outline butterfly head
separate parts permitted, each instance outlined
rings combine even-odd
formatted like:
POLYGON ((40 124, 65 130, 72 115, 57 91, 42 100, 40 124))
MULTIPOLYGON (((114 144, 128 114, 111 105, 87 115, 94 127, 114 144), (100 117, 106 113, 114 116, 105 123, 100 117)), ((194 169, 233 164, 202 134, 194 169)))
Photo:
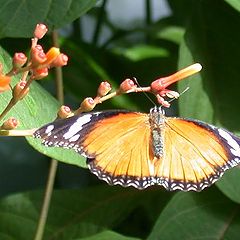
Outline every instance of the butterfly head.
POLYGON ((160 107, 155 106, 155 107, 150 109, 149 119, 150 119, 151 124, 156 125, 154 124, 158 125, 162 125, 164 122, 165 111, 164 110, 161 105, 160 107))

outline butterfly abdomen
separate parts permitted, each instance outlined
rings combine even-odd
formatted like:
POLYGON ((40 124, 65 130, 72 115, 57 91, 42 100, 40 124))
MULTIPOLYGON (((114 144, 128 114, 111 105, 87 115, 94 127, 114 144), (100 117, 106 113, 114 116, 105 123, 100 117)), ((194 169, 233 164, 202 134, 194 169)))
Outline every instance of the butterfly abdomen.
POLYGON ((163 112, 162 112, 161 108, 152 108, 149 115, 149 121, 151 129, 151 137, 152 149, 155 157, 158 158, 162 157, 163 156, 164 148, 164 135, 163 137, 164 132, 163 130, 165 125, 163 112))

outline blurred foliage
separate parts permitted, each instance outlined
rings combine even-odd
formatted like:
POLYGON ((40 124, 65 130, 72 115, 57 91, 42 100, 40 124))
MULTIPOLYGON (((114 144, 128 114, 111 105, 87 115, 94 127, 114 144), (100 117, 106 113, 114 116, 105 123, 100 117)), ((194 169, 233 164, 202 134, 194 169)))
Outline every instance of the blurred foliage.
MULTIPOLYGON (((119 22, 117 26, 110 18, 108 4, 114 0, 97 1, 93 0, 59 1, 0 1, 1 5, 0 28, 1 60, 4 64, 5 72, 10 66, 10 57, 14 52, 27 51, 30 37, 36 23, 43 22, 49 25, 50 29, 59 29, 61 36, 61 51, 67 54, 70 59, 68 66, 63 69, 64 79, 65 100, 68 105, 76 108, 85 96, 94 96, 100 82, 107 79, 115 88, 126 78, 136 77, 142 86, 146 86, 152 81, 160 76, 166 76, 181 68, 199 61, 203 66, 202 72, 179 83, 178 87, 181 92, 189 85, 190 90, 179 98, 172 110, 172 114, 200 119, 228 129, 236 133, 240 133, 239 89, 240 85, 238 69, 240 52, 239 48, 240 36, 238 29, 240 22, 240 2, 236 0, 172 0, 166 1, 172 13, 168 16, 153 21, 153 0, 138 0, 143 4, 149 3, 150 8, 136 26, 130 20, 127 27, 119 22)), ((145 191, 140 191, 130 188, 111 187, 98 180, 85 169, 65 164, 69 163, 84 167, 86 161, 71 151, 42 148, 37 140, 27 139, 31 144, 40 151, 63 162, 59 167, 55 187, 62 189, 54 192, 44 239, 127 239, 191 239, 195 238, 208 239, 239 239, 240 229, 239 209, 240 199, 240 188, 239 183, 240 171, 238 167, 227 172, 216 185, 200 193, 169 193, 159 187, 151 188, 145 191)), ((48 167, 48 158, 34 150, 22 139, 2 139, 0 146, 2 155, 1 162, 0 239, 32 239, 36 226, 43 195, 37 188, 43 189, 48 167)), ((55 96, 53 76, 49 75, 49 79, 33 84, 29 96, 16 106, 9 114, 21 120, 21 128, 37 127, 54 119, 59 105, 51 95, 55 96)), ((152 104, 143 94, 132 94, 118 97, 101 105, 97 109, 123 108, 148 112, 152 104)), ((7 92, 0 95, 2 110, 10 96, 7 92)), ((46 47, 52 45, 50 36, 43 41, 46 47)))

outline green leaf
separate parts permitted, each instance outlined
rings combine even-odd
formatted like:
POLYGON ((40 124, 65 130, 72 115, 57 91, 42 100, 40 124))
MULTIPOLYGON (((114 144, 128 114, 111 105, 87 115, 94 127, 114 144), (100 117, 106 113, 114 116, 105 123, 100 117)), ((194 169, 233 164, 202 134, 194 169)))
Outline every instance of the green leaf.
POLYGON ((151 58, 159 58, 168 57, 169 55, 168 51, 166 49, 155 46, 141 44, 133 47, 124 49, 122 48, 115 48, 114 51, 116 53, 123 56, 132 61, 139 61, 151 58))
POLYGON ((35 0, 27 1, 22 0, 16 1, 6 0, 0 0, 0 9, 1 13, 0 18, 0 38, 7 37, 31 37, 36 24, 44 22, 43 23, 47 24, 50 29, 57 28, 61 27, 71 22, 82 15, 96 4, 96 0, 69 0, 61 1, 61 3, 57 0, 50 1, 46 0, 40 1, 35 0))
MULTIPOLYGON (((195 62, 200 62, 203 66, 201 73, 179 83, 180 92, 189 85, 191 89, 180 97, 179 104, 180 116, 187 117, 196 118, 228 129, 235 132, 240 132, 239 125, 240 120, 239 107, 239 90, 240 86, 239 75, 239 63, 240 50, 238 46, 240 39, 240 33, 236 30, 240 23, 240 15, 232 8, 224 2, 215 1, 205 1, 196 2, 195 10, 190 21, 191 23, 187 29, 184 40, 181 44, 179 66, 181 67, 186 66, 195 62)), ((226 195, 235 201, 239 202, 239 196, 236 195, 240 191, 238 174, 238 170, 231 171, 224 175, 221 183, 217 185, 226 195), (235 192, 229 188, 234 187, 235 192)))
POLYGON ((240 4, 239 0, 225 0, 225 2, 226 2, 232 6, 234 8, 239 11, 240 11, 240 4))
MULTIPOLYGON (((104 231, 112 228, 116 229, 120 227, 122 223, 129 224, 125 222, 134 210, 145 212, 147 205, 154 203, 155 207, 152 211, 153 214, 159 213, 159 207, 163 207, 167 199, 166 194, 160 191, 140 191, 129 188, 128 189, 115 187, 102 186, 79 190, 58 190, 53 192, 50 211, 48 217, 44 239, 49 239, 53 240, 58 239, 64 240, 73 239, 86 238, 99 233, 102 238, 111 235, 117 239, 130 239, 115 233, 101 233, 104 231)), ((30 192, 28 193, 21 193, 6 197, 0 200, 0 232, 1 240, 9 238, 21 240, 32 239, 35 231, 40 210, 42 204, 43 192, 30 192), (1 237, 6 235, 6 238, 1 237)), ((136 227, 138 236, 142 231, 141 224, 136 227)), ((148 218, 144 218, 144 229, 148 223, 148 218)), ((131 225, 134 229, 134 221, 131 221, 131 225)), ((131 231, 127 225, 128 231, 131 231)))
POLYGON ((139 238, 136 238, 124 236, 115 232, 111 231, 104 231, 102 232, 97 234, 89 237, 76 239, 77 240, 81 240, 79 239, 84 240, 111 240, 109 239, 114 240, 139 240, 139 238))
POLYGON ((214 188, 212 188, 200 193, 177 193, 172 199, 163 211, 157 221, 148 239, 149 240, 153 240, 162 239, 166 240, 191 239, 202 239, 206 240, 215 239, 238 239, 240 232, 239 226, 240 222, 240 212, 239 205, 235 204, 214 188))
MULTIPOLYGON (((236 30, 240 23, 240 15, 236 11, 223 1, 220 2, 216 0, 211 1, 206 0, 202 1, 197 1, 189 26, 186 31, 184 41, 185 47, 181 53, 180 66, 193 63, 193 61, 202 63, 203 68, 201 72, 202 82, 192 80, 190 84, 195 84, 185 96, 181 97, 180 110, 183 104, 185 109, 188 107, 189 118, 192 112, 197 113, 193 116, 203 120, 213 119, 209 122, 216 124, 221 125, 232 131, 239 131, 240 114, 237 114, 239 107, 239 90, 240 86, 239 75, 239 66, 238 62, 240 54, 239 44, 240 38, 240 32, 236 30), (182 100, 191 94, 195 96, 190 97, 194 102, 182 100), (198 105, 197 101, 201 102, 198 105)), ((186 81, 183 81, 179 84, 186 84, 186 81)))
POLYGON ((181 27, 177 26, 168 26, 164 28, 157 33, 156 32, 156 37, 162 39, 163 39, 174 42, 174 43, 178 44, 182 41, 185 30, 181 27))
POLYGON ((216 184, 221 191, 228 197, 232 200, 238 203, 240 203, 240 188, 239 184, 240 174, 240 170, 239 166, 236 167, 226 172, 224 175, 216 184))
MULTIPOLYGON (((181 117, 189 117, 203 120, 207 122, 213 122, 214 111, 208 95, 204 88, 204 84, 202 78, 204 70, 204 68, 200 74, 196 74, 178 83, 178 88, 179 92, 183 92, 189 86, 189 90, 181 96, 178 101, 179 105, 179 112, 181 117), (204 111, 200 110, 204 109, 204 111)), ((180 46, 179 61, 179 69, 183 68, 194 63, 193 57, 190 50, 187 46, 185 41, 182 41, 180 46)))
MULTIPOLYGON (((5 120, 12 116, 16 118, 20 121, 20 125, 18 129, 28 129, 37 128, 47 123, 52 121, 56 118, 56 114, 60 105, 54 98, 37 83, 34 81, 30 87, 30 91, 28 95, 21 101, 17 103, 5 117, 4 120, 5 120)), ((36 149, 42 153, 58 160, 84 167, 86 167, 85 160, 72 150, 68 150, 59 148, 48 148, 42 145, 38 139, 34 139, 31 137, 26 138, 30 144, 36 149)), ((7 53, 0 47, 0 61, 4 66, 4 72, 8 72, 11 67, 11 59, 7 53)), ((11 90, 0 94, 0 111, 2 112, 12 97, 11 90)), ((11 85, 14 86, 19 80, 21 76, 18 75, 12 79, 11 85)))

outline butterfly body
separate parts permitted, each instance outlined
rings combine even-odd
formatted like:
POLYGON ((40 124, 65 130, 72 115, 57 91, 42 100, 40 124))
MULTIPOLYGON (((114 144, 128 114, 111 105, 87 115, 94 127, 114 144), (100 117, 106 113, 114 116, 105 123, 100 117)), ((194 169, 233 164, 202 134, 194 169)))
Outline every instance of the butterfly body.
POLYGON ((90 170, 101 179, 112 185, 132 186, 139 189, 143 189, 153 185, 163 185, 167 190, 200 191, 209 186, 222 176, 226 170, 235 166, 240 163, 240 139, 228 131, 197 120, 170 117, 166 117, 162 108, 155 108, 151 109, 149 114, 120 110, 86 113, 65 119, 57 120, 37 130, 34 134, 35 137, 42 139, 43 144, 50 147, 53 146, 73 149, 80 154, 87 157, 87 163, 90 170))

